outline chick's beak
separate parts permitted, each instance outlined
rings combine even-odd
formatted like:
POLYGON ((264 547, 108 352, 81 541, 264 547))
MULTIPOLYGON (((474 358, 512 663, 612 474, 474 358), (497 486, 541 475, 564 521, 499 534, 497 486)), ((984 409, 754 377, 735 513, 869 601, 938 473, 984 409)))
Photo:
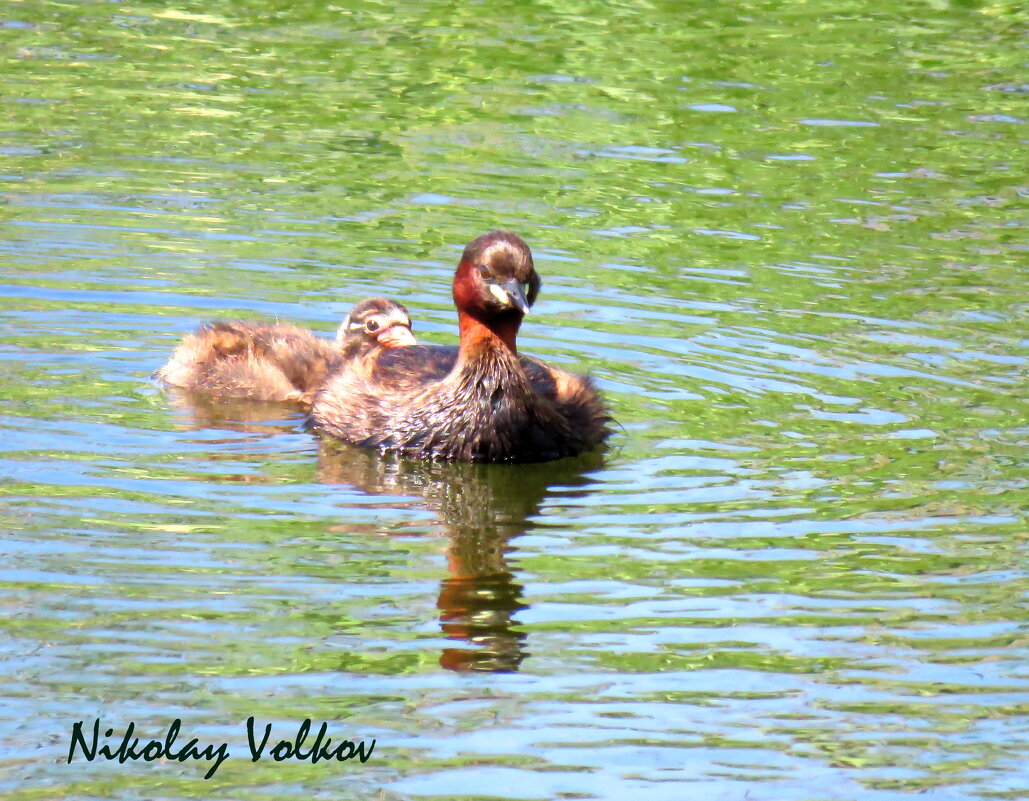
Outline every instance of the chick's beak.
POLYGON ((394 348, 408 346, 416 344, 416 340, 410 329, 406 326, 402 324, 394 324, 385 329, 377 335, 376 339, 379 344, 389 348, 394 348))

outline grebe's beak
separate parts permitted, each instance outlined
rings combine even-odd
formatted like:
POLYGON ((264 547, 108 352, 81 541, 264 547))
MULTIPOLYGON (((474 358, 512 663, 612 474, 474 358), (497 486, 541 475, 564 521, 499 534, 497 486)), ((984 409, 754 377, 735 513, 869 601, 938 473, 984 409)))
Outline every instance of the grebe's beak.
POLYGON ((380 344, 389 348, 395 348, 408 346, 417 344, 414 336, 410 329, 405 325, 399 323, 390 326, 378 334, 375 340, 380 344))
POLYGON ((523 287, 516 278, 512 277, 495 284, 490 284, 490 291, 502 306, 517 308, 523 316, 529 312, 529 304, 525 296, 523 287))

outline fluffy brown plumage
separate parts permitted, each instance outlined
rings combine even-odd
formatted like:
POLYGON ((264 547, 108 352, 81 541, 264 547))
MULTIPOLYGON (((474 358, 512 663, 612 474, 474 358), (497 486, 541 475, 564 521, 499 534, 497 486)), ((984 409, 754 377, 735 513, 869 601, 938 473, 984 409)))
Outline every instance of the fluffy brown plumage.
POLYGON ((479 461, 544 461, 574 455, 595 448, 609 436, 609 416, 598 393, 587 377, 571 374, 517 353, 516 336, 522 319, 538 293, 540 281, 526 243, 510 232, 492 232, 478 238, 467 246, 454 276, 453 295, 461 327, 458 349, 418 346, 379 352, 344 365, 313 398, 312 421, 323 432, 352 443, 417 457, 479 461))
POLYGON ((335 341, 326 340, 307 330, 285 323, 263 324, 244 321, 212 322, 183 340, 167 364, 154 373, 154 377, 170 385, 219 397, 310 404, 312 397, 330 374, 351 360, 362 358, 372 351, 414 344, 409 314, 403 306, 384 298, 370 298, 357 303, 339 328, 335 341))

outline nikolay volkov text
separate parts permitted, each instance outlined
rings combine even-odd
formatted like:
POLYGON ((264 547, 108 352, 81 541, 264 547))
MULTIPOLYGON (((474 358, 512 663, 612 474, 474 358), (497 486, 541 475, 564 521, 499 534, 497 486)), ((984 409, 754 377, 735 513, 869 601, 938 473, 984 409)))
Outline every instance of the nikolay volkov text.
MULTIPOLYGON (((92 726, 91 738, 83 732, 84 720, 73 724, 67 762, 71 763, 78 749, 86 760, 91 762, 98 757, 123 763, 141 759, 148 762, 163 759, 169 761, 205 760, 212 763, 203 778, 209 780, 230 756, 228 743, 200 745, 195 737, 175 748, 181 725, 181 719, 174 720, 162 739, 141 740, 133 736, 136 723, 130 722, 120 740, 112 739, 100 745, 101 720, 97 717, 92 726)), ((312 720, 304 719, 292 740, 279 739, 270 747, 272 724, 265 724, 259 737, 254 717, 250 716, 246 722, 246 733, 251 762, 258 762, 266 753, 276 762, 290 760, 320 762, 344 762, 356 757, 363 764, 371 757, 377 740, 372 739, 368 745, 363 741, 340 740, 335 743, 327 736, 328 724, 322 721, 309 749, 303 749, 311 730, 312 720)), ((103 738, 114 738, 114 728, 107 728, 103 738)))

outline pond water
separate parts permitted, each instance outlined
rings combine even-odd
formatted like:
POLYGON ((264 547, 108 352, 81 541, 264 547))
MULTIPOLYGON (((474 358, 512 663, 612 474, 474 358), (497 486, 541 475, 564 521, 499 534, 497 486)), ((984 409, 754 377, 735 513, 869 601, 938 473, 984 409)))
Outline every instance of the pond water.
POLYGON ((0 459, 0 795, 10 799, 773 799, 1016 798, 1029 791, 1026 421, 1026 9, 1019 2, 645 2, 345 3, 55 2, 7 2, 0 13, 2 229, 0 459), (279 317, 330 335, 354 300, 385 293, 409 306, 421 341, 453 344, 457 327, 448 287, 460 249, 475 235, 503 226, 528 239, 545 285, 519 339, 522 350, 596 377, 620 426, 606 453, 522 467, 420 464, 317 443, 294 408, 188 403, 149 380, 183 335, 210 318, 279 317), (66 761, 74 722, 159 739, 175 719, 202 744, 227 742, 232 756, 206 781, 203 761, 66 761), (244 724, 249 715, 287 739, 307 717, 336 737, 377 742, 368 762, 250 761, 244 724))

